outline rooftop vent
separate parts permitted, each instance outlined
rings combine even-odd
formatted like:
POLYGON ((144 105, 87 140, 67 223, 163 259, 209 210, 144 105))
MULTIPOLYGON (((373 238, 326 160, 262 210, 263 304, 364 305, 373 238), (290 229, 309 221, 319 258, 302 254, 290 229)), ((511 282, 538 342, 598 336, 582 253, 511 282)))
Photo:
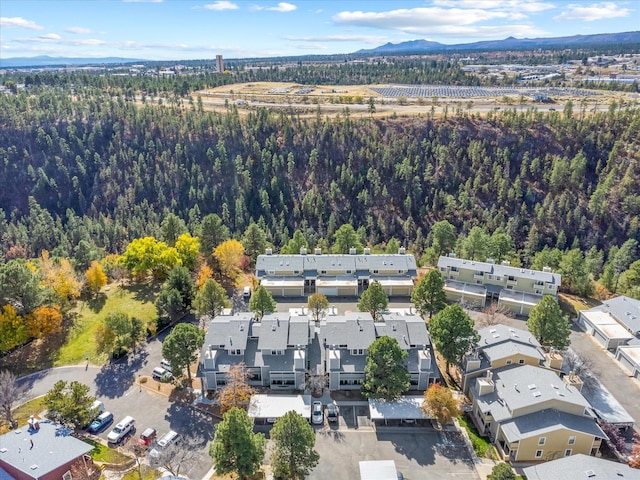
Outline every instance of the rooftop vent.
POLYGON ((242 324, 239 325, 239 330, 242 331, 244 331, 244 325, 242 324))
POLYGON ((361 325, 359 325, 359 331, 362 332, 363 330, 363 326, 361 325))
POLYGON ((3 448, 5 447, 1 448, 0 449, 0 453, 5 453, 7 452, 7 448, 3 448))
POLYGON ((585 471, 585 473, 588 478, 591 478, 596 476, 596 473, 592 470, 589 470, 585 471))
POLYGON ((398 330, 397 329, 396 325, 392 325, 392 330, 394 331, 398 330))
POLYGON ((272 324, 271 330, 274 331, 276 331, 276 324, 272 324))
POLYGON ((406 251, 405 247, 399 247, 398 252, 398 254, 404 255, 406 252, 406 251))
POLYGON ((541 396, 541 392, 537 391, 536 390, 533 394, 534 397, 539 397, 541 396))
POLYGON ((530 384, 529 386, 528 384, 528 389, 533 390, 537 387, 536 386, 535 384, 530 384))
POLYGON ((229 344, 232 345, 232 337, 229 337, 229 344))
POLYGON ((31 470, 36 470, 38 467, 38 465, 36 464, 32 464, 30 467, 31 470))

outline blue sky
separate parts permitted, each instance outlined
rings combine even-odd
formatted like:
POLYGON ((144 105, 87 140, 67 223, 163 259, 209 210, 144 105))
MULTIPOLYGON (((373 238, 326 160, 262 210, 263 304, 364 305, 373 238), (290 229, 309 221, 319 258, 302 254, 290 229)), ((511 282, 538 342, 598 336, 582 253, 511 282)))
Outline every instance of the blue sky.
POLYGON ((425 39, 448 44, 500 39, 510 36, 520 38, 544 37, 640 30, 640 0, 601 1, 579 0, 467 0, 395 1, 303 0, 272 1, 218 0, 201 1, 179 0, 0 0, 0 58, 43 55, 77 57, 110 56, 159 60, 212 58, 218 53, 230 58, 315 54, 347 53, 391 42, 425 39))

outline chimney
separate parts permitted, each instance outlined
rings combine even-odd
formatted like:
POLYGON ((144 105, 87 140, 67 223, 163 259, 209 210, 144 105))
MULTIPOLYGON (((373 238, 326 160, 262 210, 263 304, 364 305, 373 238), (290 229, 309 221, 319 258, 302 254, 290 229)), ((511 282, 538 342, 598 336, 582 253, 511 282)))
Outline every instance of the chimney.
POLYGON ((544 266, 543 268, 543 272, 547 273, 551 273, 552 271, 552 269, 548 266, 544 266))
POLYGON ((356 255, 356 248, 354 247, 350 247, 349 250, 349 255, 356 255))
POLYGON ((322 251, 321 253, 321 248, 317 247, 316 247, 314 251, 315 255, 321 255, 322 251))
POLYGON ((510 266, 510 261, 506 260, 504 260, 500 263, 504 266, 510 266))
POLYGON ((305 255, 307 254, 307 250, 306 247, 301 247, 300 250, 300 255, 305 255))
POLYGON ((364 255, 370 255, 371 252, 369 247, 365 247, 364 250, 364 255))
POLYGON ((266 248, 266 252, 265 250, 266 255, 272 255, 273 251, 272 248, 266 248))
POLYGON ((406 252, 406 251, 405 247, 399 247, 398 252, 398 254, 404 255, 406 252))
POLYGON ((492 258, 487 258, 486 261, 486 263, 493 264, 495 263, 494 259, 492 258))
POLYGON ((452 252, 451 251, 448 255, 449 258, 456 258, 456 254, 452 252))

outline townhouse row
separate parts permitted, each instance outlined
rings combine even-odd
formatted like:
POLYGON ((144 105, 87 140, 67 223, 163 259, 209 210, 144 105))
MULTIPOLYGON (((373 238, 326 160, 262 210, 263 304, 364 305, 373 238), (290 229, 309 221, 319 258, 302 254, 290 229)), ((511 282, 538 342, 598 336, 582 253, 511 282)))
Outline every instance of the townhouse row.
POLYGON ((200 356, 199 371, 204 390, 216 390, 227 384, 227 374, 232 366, 242 363, 246 366, 250 385, 279 390, 305 390, 311 377, 319 377, 321 382, 331 390, 347 390, 360 389, 365 377, 364 373, 368 348, 379 337, 388 336, 397 340, 398 344, 407 354, 405 365, 410 375, 411 390, 426 390, 428 386, 439 378, 429 335, 423 318, 408 312, 387 313, 382 315, 382 321, 374 321, 369 313, 358 312, 341 315, 329 315, 317 325, 308 316, 289 313, 277 313, 266 315, 259 321, 250 313, 217 316, 210 321, 200 356))

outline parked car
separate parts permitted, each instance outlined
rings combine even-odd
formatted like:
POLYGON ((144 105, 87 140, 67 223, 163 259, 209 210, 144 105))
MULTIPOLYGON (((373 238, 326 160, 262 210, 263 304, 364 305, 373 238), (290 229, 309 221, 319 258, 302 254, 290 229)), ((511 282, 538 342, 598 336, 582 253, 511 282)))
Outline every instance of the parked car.
POLYGON ((113 443, 119 443, 130 433, 135 432, 135 420, 131 416, 127 416, 117 424, 108 435, 107 438, 108 442, 113 443))
POLYGON ((329 422, 335 422, 338 420, 339 412, 338 406, 334 403, 329 403, 327 406, 327 417, 329 422))
POLYGON ((251 296, 251 289, 249 286, 245 286, 243 290, 243 297, 246 298, 250 298, 251 296))
POLYGON ((156 458, 160 456, 162 450, 167 446, 176 441, 179 435, 176 431, 170 431, 161 438, 161 439, 157 441, 156 445, 149 453, 150 457, 156 458))
POLYGON ((108 425, 113 421, 113 414, 108 411, 103 412, 94 419, 88 428, 89 433, 96 433, 100 431, 108 425))
POLYGON ((171 363, 167 360, 163 358, 160 362, 160 366, 169 372, 172 372, 172 368, 171 363))
POLYGON ((164 382, 171 380, 172 376, 172 373, 161 367, 157 367, 153 369, 152 374, 152 378, 159 381, 164 382))
POLYGON ((312 404, 312 423, 315 424, 323 424, 324 422, 323 406, 321 402, 319 401, 314 401, 312 404))
POLYGON ((143 431, 138 440, 138 444, 144 447, 147 447, 156 437, 157 431, 153 428, 148 428, 143 431))

